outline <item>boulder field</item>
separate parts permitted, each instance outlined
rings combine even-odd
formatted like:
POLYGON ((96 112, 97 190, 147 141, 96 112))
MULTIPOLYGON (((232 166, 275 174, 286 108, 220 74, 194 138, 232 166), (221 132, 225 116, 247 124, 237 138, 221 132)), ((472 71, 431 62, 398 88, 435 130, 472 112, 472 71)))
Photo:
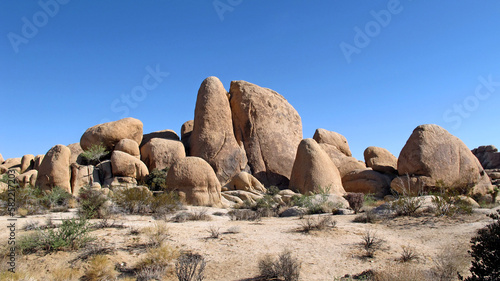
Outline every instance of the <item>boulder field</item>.
POLYGON ((500 154, 494 146, 482 146, 471 151, 462 141, 437 125, 421 125, 414 130, 397 158, 384 148, 371 146, 364 151, 364 162, 352 157, 347 139, 339 133, 320 128, 316 130, 313 137, 303 139, 301 117, 289 102, 275 91, 244 81, 232 81, 228 92, 217 77, 211 76, 202 82, 198 92, 193 118, 182 125, 180 135, 169 129, 143 134, 143 122, 131 117, 93 126, 84 131, 79 142, 68 145, 55 145, 44 156, 27 154, 21 157, 4 159, 0 153, 0 175, 14 169, 20 188, 30 185, 49 191, 57 185, 76 196, 83 185, 98 189, 141 185, 153 170, 162 170, 166 172, 165 178, 167 189, 178 193, 183 202, 190 205, 217 206, 261 199, 269 188, 281 190, 277 196, 286 201, 297 193, 305 194, 319 192, 339 196, 352 192, 370 194, 381 198, 394 192, 409 194, 423 194, 443 188, 465 195, 487 197, 494 193, 494 185, 500 187, 500 154), (91 153, 98 157, 89 159, 91 153), (100 145, 101 151, 95 151, 100 145))

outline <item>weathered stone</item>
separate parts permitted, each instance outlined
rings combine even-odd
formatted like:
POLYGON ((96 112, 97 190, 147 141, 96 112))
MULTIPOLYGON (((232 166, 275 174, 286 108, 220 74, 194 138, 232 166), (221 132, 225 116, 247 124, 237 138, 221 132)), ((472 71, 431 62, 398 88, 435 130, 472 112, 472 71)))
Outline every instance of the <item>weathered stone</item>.
POLYGON ((154 138, 164 139, 178 141, 180 140, 179 137, 175 131, 168 129, 167 130, 163 130, 145 134, 143 136, 142 142, 140 143, 140 147, 141 147, 154 138))
POLYGON ((322 144, 322 143, 331 145, 341 152, 346 156, 351 157, 352 155, 347 141, 345 137, 341 134, 323 129, 317 129, 314 134, 313 138, 318 144, 322 144))
POLYGON ((19 171, 20 171, 22 158, 9 158, 5 160, 1 166, 0 164, 0 174, 6 173, 9 169, 15 169, 19 171))
POLYGON ((140 160, 132 156, 127 153, 120 151, 114 151, 111 155, 111 159, 112 171, 114 177, 131 177, 140 180, 144 179, 149 173, 147 166, 140 160))
POLYGON ((106 186, 110 184, 113 180, 112 165, 110 160, 105 160, 95 166, 95 170, 98 170, 99 174, 99 181, 101 182, 102 186, 106 186))
POLYGON ((67 146, 71 151, 71 153, 70 164, 75 163, 79 164, 83 164, 83 160, 81 156, 79 155, 84 152, 80 145, 80 143, 72 143, 74 144, 70 144, 67 146))
POLYGON ((24 187, 28 185, 35 187, 38 174, 38 171, 36 170, 30 170, 26 172, 17 176, 16 179, 21 187, 24 187))
POLYGON ((135 178, 131 177, 121 177, 117 176, 107 180, 103 185, 112 189, 119 188, 132 188, 137 186, 137 181, 135 178))
POLYGON ((153 138, 147 143, 141 147, 141 159, 146 165, 150 171, 157 169, 161 170, 170 168, 170 166, 178 160, 185 157, 185 151, 184 147, 180 141, 176 140, 163 139, 157 138, 153 138))
POLYGON ((28 154, 29 155, 24 155, 21 160, 20 173, 23 173, 31 169, 33 169, 34 163, 34 155, 28 154))
POLYGON ((128 117, 120 120, 101 124, 92 127, 86 130, 86 131, 82 136, 80 140, 80 145, 83 150, 88 150, 93 145, 104 145, 108 151, 112 151, 118 142, 123 139, 131 139, 139 143, 141 143, 143 135, 143 125, 140 120, 128 117))
POLYGON ((281 187, 288 186, 298 145, 302 139, 302 125, 300 116, 284 97, 274 91, 243 81, 232 81, 230 89, 230 99, 235 135, 239 144, 244 146, 252 174, 265 186, 275 185, 281 187))
POLYGON ((190 151, 190 138, 193 130, 194 124, 194 120, 189 120, 182 125, 181 130, 181 140, 185 148, 186 156, 191 156, 190 151))
POLYGON ((225 194, 227 193, 223 192, 221 193, 222 197, 231 202, 237 204, 242 204, 244 203, 243 200, 236 196, 231 195, 229 194, 225 194))
POLYGON ((233 190, 229 191, 226 191, 223 193, 238 197, 239 198, 244 201, 251 202, 249 203, 253 204, 258 200, 263 198, 263 195, 261 194, 256 193, 242 190, 233 190))
POLYGON ((90 186, 94 188, 100 188, 99 174, 97 169, 95 169, 93 165, 89 165, 85 166, 74 163, 70 164, 71 172, 71 181, 72 193, 74 196, 78 196, 80 189, 85 186, 90 186))
POLYGON ((45 155, 37 155, 36 157, 35 155, 33 168, 34 169, 38 170, 42 162, 45 155))
POLYGON ((214 170, 221 184, 225 184, 233 177, 246 168, 247 162, 246 154, 243 148, 239 146, 235 139, 231 114, 231 108, 227 96, 227 92, 218 78, 214 77, 209 77, 204 80, 199 89, 196 103, 194 125, 190 140, 190 155, 202 158, 208 162, 214 170))
POLYGON ((301 207, 294 206, 287 209, 280 214, 278 215, 281 217, 297 217, 304 216, 306 213, 307 215, 307 209, 302 207, 301 207))
POLYGON ((240 172, 240 173, 231 179, 231 181, 225 186, 230 190, 239 190, 248 191, 256 193, 265 193, 266 191, 265 187, 254 177, 251 175, 245 172, 240 172))
POLYGON ((387 150, 383 148, 371 146, 364 150, 364 157, 367 167, 371 168, 375 171, 391 174, 397 174, 397 158, 393 155, 387 150))
POLYGON ((478 159, 484 169, 500 169, 500 153, 496 147, 492 145, 487 145, 489 146, 481 146, 477 148, 472 150, 472 152, 478 159))
POLYGON ((341 176, 342 177, 355 170, 362 169, 366 169, 366 165, 362 161, 358 161, 356 158, 347 156, 343 153, 338 150, 332 145, 324 143, 321 143, 320 146, 328 155, 332 161, 338 169, 341 176))
POLYGON ((342 179, 342 183, 344 188, 346 192, 358 192, 366 194, 372 194, 377 197, 382 198, 386 195, 390 194, 390 187, 392 178, 386 175, 379 172, 368 169, 364 169, 362 170, 356 170, 346 175, 342 179))
MULTIPOLYGON (((398 171, 400 175, 407 175, 418 178, 418 180, 409 180, 410 186, 405 188, 410 192, 414 194, 420 191, 429 191, 437 189, 441 186, 447 187, 462 194, 472 194, 485 195, 493 190, 493 188, 487 176, 478 160, 461 140, 451 134, 444 129, 437 125, 421 125, 416 128, 401 151, 398 161, 398 171)), ((396 178, 391 184, 392 188, 399 192, 406 191, 401 189, 403 187, 396 178)))
POLYGON ((3 165, 4 159, 1 153, 0 156, 0 166, 2 163, 3 165))
POLYGON ((71 152, 69 148, 63 145, 56 145, 49 150, 44 156, 43 160, 38 169, 38 176, 36 182, 39 187, 43 190, 51 190, 53 187, 58 186, 63 189, 70 193, 71 193, 70 175, 70 162, 71 152))
POLYGON ((340 173, 337 168, 326 153, 317 143, 314 139, 305 139, 300 142, 297 151, 297 155, 293 167, 290 183, 290 189, 304 194, 318 191, 318 189, 322 189, 332 194, 342 195, 346 192, 342 186, 340 173))
POLYGON ((140 152, 138 143, 136 141, 129 139, 121 139, 115 146, 115 151, 121 151, 133 156, 138 159, 140 159, 140 152))
POLYGON ((182 201, 189 205, 210 206, 219 206, 221 203, 221 186, 211 166, 206 161, 201 158, 195 157, 186 157, 178 160, 175 164, 171 166, 167 174, 166 180, 166 184, 169 190, 174 190, 178 192, 182 201))

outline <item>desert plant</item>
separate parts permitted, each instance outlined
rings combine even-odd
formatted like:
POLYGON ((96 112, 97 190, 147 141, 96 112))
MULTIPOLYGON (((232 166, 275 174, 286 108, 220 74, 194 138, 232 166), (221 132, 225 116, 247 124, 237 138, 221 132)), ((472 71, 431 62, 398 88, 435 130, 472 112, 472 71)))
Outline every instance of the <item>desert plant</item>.
POLYGON ((479 230, 476 236, 471 239, 471 249, 468 253, 473 257, 472 266, 470 269, 472 276, 466 278, 467 281, 486 280, 500 280, 500 210, 497 210, 497 214, 490 214, 489 217, 496 221, 479 230))
POLYGON ((153 197, 151 201, 150 207, 153 214, 153 218, 158 219, 166 219, 167 215, 171 214, 178 210, 182 209, 182 204, 179 198, 178 193, 171 191, 167 192, 164 192, 153 197))
POLYGON ((175 266, 176 270, 176 274, 179 281, 203 281, 205 277, 204 276, 204 271, 206 264, 206 262, 203 256, 199 254, 189 253, 183 253, 178 259, 175 266))
POLYGON ((175 216, 171 218, 171 221, 175 222, 196 221, 210 221, 211 219, 210 215, 207 214, 208 210, 209 209, 203 208, 202 209, 196 210, 192 212, 180 212, 175 215, 175 216))
POLYGON ((166 177, 168 170, 168 168, 162 169, 158 169, 154 168, 144 180, 144 184, 148 186, 151 191, 161 191, 166 190, 167 186, 166 185, 166 177))
POLYGON ((78 199, 77 199, 79 204, 78 208, 78 212, 79 216, 85 218, 89 219, 100 218, 106 218, 109 214, 109 203, 108 205, 109 198, 101 193, 99 190, 93 189, 89 186, 85 186, 80 189, 78 199))
MULTIPOLYGON (((43 195, 40 189, 29 185, 28 185, 23 188, 15 188, 15 196, 16 202, 15 207, 15 211, 18 215, 25 216, 29 215, 42 214, 47 212, 47 208, 41 203, 43 195)), ((6 215, 10 214, 9 209, 7 203, 9 200, 9 191, 5 191, 0 194, 0 200, 4 202, 2 205, 1 212, 2 215, 6 215)))
POLYGON ((105 156, 109 153, 106 149, 106 147, 102 144, 92 144, 91 147, 86 150, 79 155, 88 163, 86 164, 94 165, 94 166, 98 165, 105 156))
POLYGON ((29 220, 31 221, 27 221, 22 228, 22 229, 26 231, 35 230, 39 228, 39 222, 37 221, 33 221, 29 220))
POLYGON ((359 223, 375 223, 378 219, 378 217, 376 213, 372 210, 368 210, 363 213, 359 214, 355 217, 353 221, 359 223))
POLYGON ((273 185, 268 188, 267 189, 266 193, 271 196, 277 195, 280 191, 279 187, 273 185))
POLYGON ((266 280, 277 280, 278 278, 282 278, 286 281, 295 281, 299 280, 300 274, 301 264, 296 258, 292 257, 291 252, 286 250, 281 253, 277 259, 273 259, 271 256, 267 255, 262 259, 260 260, 258 265, 260 273, 260 277, 266 280))
POLYGON ((397 216, 414 216, 416 215, 418 210, 422 207, 423 203, 423 202, 422 198, 415 196, 399 195, 399 197, 391 203, 391 206, 393 210, 395 210, 397 216))
POLYGON ((114 202, 121 208, 125 210, 128 214, 144 214, 149 212, 149 207, 153 200, 152 193, 148 190, 144 188, 122 188, 115 190, 113 197, 114 202))
MULTIPOLYGON (((168 266, 171 261, 178 257, 178 252, 172 247, 166 243, 162 243, 162 244, 156 247, 152 247, 148 249, 145 256, 140 260, 136 266, 138 280, 152 280, 147 278, 155 277, 154 278, 163 276, 168 266)), ((162 278, 158 278, 158 280, 162 280, 162 278)))
POLYGON ((368 230, 369 231, 366 231, 362 238, 361 246, 365 251, 365 257, 373 258, 375 256, 375 252, 380 249, 385 241, 377 237, 376 233, 368 230))
POLYGON ((358 213, 361 209, 363 206, 365 198, 363 193, 348 193, 348 194, 343 197, 348 201, 348 202, 351 209, 356 213, 358 213))
POLYGON ((113 263, 109 260, 107 256, 101 255, 97 255, 92 258, 86 266, 84 275, 80 280, 89 281, 112 280, 116 279, 118 272, 114 268, 113 263))
POLYGON ((107 246, 104 243, 100 242, 92 242, 85 245, 81 252, 75 260, 84 260, 82 261, 88 260, 88 259, 98 255, 104 255, 113 254, 115 251, 115 249, 107 246))
POLYGON ((219 238, 220 234, 220 228, 215 226, 210 226, 208 230, 209 234, 210 234, 210 238, 215 239, 219 238))
POLYGON ((251 206, 251 209, 255 211, 259 212, 260 216, 263 217, 273 217, 277 216, 279 204, 275 202, 272 196, 268 194, 267 194, 262 198, 261 198, 255 201, 257 202, 251 206))
POLYGON ((418 255, 415 248, 410 246, 402 246, 402 250, 401 255, 399 259, 400 262, 408 262, 419 259, 418 258, 418 255))
POLYGON ((466 268, 469 263, 466 253, 465 249, 462 249, 462 247, 449 247, 440 251, 432 261, 433 261, 434 266, 430 268, 429 276, 432 280, 447 281, 456 280, 458 275, 460 278, 460 271, 466 268))
POLYGON ((67 211, 69 207, 69 200, 73 198, 73 196, 65 190, 57 186, 51 189, 53 190, 43 192, 43 196, 41 199, 42 204, 47 208, 52 210, 53 211, 67 211))
POLYGON ((331 229, 336 227, 336 221, 331 218, 333 217, 329 216, 325 216, 317 217, 308 216, 303 219, 300 220, 300 223, 299 232, 308 233, 314 230, 320 231, 328 228, 331 229))
POLYGON ((169 236, 169 231, 166 223, 159 221, 161 222, 155 222, 153 226, 149 227, 143 228, 141 232, 145 234, 149 241, 149 244, 154 246, 157 247, 164 243, 168 238, 170 235, 169 236))
POLYGON ((81 274, 79 269, 74 268, 60 267, 56 267, 51 270, 51 280, 56 281, 78 281, 81 274))
POLYGON ((228 212, 228 214, 230 218, 230 220, 235 221, 258 221, 262 218, 261 217, 259 213, 255 211, 247 209, 235 209, 237 210, 232 210, 228 212))

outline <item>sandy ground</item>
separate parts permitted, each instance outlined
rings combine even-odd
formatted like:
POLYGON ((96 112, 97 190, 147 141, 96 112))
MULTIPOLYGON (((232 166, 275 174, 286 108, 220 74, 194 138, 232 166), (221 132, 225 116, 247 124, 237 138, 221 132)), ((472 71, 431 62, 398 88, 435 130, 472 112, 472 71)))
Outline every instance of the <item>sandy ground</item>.
MULTIPOLYGON (((403 217, 381 221, 375 224, 353 223, 354 215, 332 216, 337 223, 334 229, 306 234, 297 231, 300 225, 299 217, 283 218, 263 218, 260 222, 240 221, 230 221, 228 216, 211 216, 211 221, 191 221, 180 223, 168 222, 170 236, 169 243, 180 250, 188 250, 202 254, 207 259, 206 280, 246 280, 258 275, 258 261, 267 254, 276 256, 284 250, 290 250, 302 263, 301 280, 333 280, 346 274, 356 274, 369 269, 379 270, 398 265, 403 246, 409 245, 415 248, 420 257, 419 261, 411 266, 429 268, 433 265, 433 259, 442 250, 460 249, 464 254, 469 247, 470 238, 482 227, 492 221, 483 214, 490 210, 480 210, 469 216, 461 216, 454 218, 442 218, 427 216, 413 218, 403 217), (364 258, 360 245, 363 235, 369 230, 385 240, 384 248, 376 253, 375 258, 364 258), (216 239, 209 238, 211 226, 220 229, 221 235, 216 239), (236 227, 239 233, 226 233, 227 229, 236 227)), ((128 215, 119 217, 115 223, 122 224, 127 228, 112 228, 100 229, 92 232, 101 243, 116 250, 109 258, 115 263, 121 263, 127 268, 132 268, 145 253, 147 238, 142 234, 135 236, 129 233, 131 228, 139 229, 153 225, 155 221, 149 216, 128 215)), ((47 255, 32 254, 17 260, 19 270, 35 270, 42 275, 49 274, 54 266, 84 268, 85 263, 77 259, 79 252, 60 252, 47 255)), ((55 213, 17 219, 17 238, 27 232, 19 229, 29 221, 39 221, 42 226, 50 215, 55 223, 59 223, 61 219, 75 216, 75 209, 67 213, 55 213)), ((0 217, 0 242, 5 245, 9 234, 7 230, 8 217, 0 217)), ((223 209, 207 208, 208 214, 228 211, 223 209)), ((176 280, 172 273, 164 280, 176 280)), ((190 207, 196 211, 200 208, 190 207)))

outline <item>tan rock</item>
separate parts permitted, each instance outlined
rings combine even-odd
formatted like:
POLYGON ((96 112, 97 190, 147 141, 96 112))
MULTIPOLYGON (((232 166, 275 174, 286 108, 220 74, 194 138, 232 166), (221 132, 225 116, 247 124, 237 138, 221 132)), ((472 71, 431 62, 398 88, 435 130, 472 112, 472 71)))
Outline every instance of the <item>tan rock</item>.
POLYGON ((302 125, 300 116, 294 108, 288 103, 286 99, 275 91, 252 84, 245 81, 232 81, 230 89, 230 99, 235 135, 239 144, 244 146, 252 174, 265 186, 274 186, 284 187, 288 186, 298 146, 302 139, 302 125))
POLYGON ((236 196, 235 196, 228 194, 224 193, 226 192, 222 192, 221 194, 223 198, 224 198, 229 201, 233 203, 239 204, 243 204, 244 202, 243 200, 236 196))
POLYGON ((303 139, 300 143, 297 150, 297 155, 293 167, 290 182, 290 189, 305 194, 311 192, 315 192, 319 189, 327 191, 331 194, 344 195, 345 191, 342 185, 340 173, 337 168, 323 149, 318 144, 314 139, 303 139))
POLYGON ((24 187, 28 185, 35 187, 38 174, 38 171, 36 170, 30 170, 26 172, 17 176, 16 179, 21 187, 24 187))
POLYGON ((35 155, 33 168, 34 169, 38 170, 42 162, 45 155, 37 155, 36 157, 35 155))
POLYGON ((318 144, 328 155, 332 161, 338 169, 341 176, 342 177, 356 170, 361 169, 366 169, 366 165, 362 161, 358 161, 356 158, 347 156, 343 153, 338 150, 335 146, 324 143, 318 144))
POLYGON ((196 103, 194 125, 190 140, 190 153, 192 156, 199 157, 207 161, 213 168, 219 180, 223 185, 240 172, 245 169, 247 162, 246 154, 243 148, 239 146, 234 135, 231 113, 231 108, 227 96, 227 92, 218 78, 214 77, 209 77, 204 80, 199 89, 196 103))
POLYGON ((24 155, 21 160, 20 173, 23 173, 31 169, 33 169, 34 163, 34 155, 28 154, 29 155, 24 155))
POLYGON ((0 166, 2 163, 3 165, 4 159, 1 153, 0 156, 0 166))
POLYGON ((81 136, 80 144, 83 150, 87 150, 93 145, 103 144, 109 151, 113 150, 116 143, 123 139, 131 139, 139 143, 141 143, 143 135, 143 125, 140 120, 129 117, 116 121, 100 124, 87 129, 85 133, 81 136))
POLYGON ((104 186, 111 188, 112 190, 118 188, 132 188, 137 186, 137 181, 135 178, 131 177, 114 177, 110 179, 103 183, 103 187, 104 186))
POLYGON ((177 141, 181 140, 180 139, 176 132, 172 130, 168 129, 164 130, 163 130, 145 134, 143 136, 142 142, 140 143, 140 147, 141 147, 154 138, 165 139, 177 141))
POLYGON ((186 157, 178 160, 167 172, 166 183, 169 190, 176 190, 179 194, 181 198, 186 204, 204 206, 217 206, 221 204, 221 186, 211 166, 204 160, 198 157, 186 157))
POLYGON ((392 178, 386 175, 379 172, 368 169, 361 170, 356 170, 346 175, 342 179, 342 183, 346 192, 358 192, 366 194, 372 194, 377 197, 382 198, 386 195, 390 194, 390 187, 392 178))
POLYGON ((140 180, 144 179, 149 173, 147 166, 140 160, 129 154, 124 152, 116 150, 112 152, 111 157, 112 172, 114 177, 131 177, 135 179, 140 180))
POLYGON ((191 156, 190 153, 190 138, 193 130, 194 124, 194 120, 189 120, 182 125, 181 130, 181 140, 185 148, 186 156, 191 156))
POLYGON ((161 170, 170 168, 172 164, 176 162, 179 159, 186 157, 184 147, 180 141, 176 140, 163 139, 157 138, 153 138, 147 143, 141 147, 141 159, 146 165, 150 171, 157 169, 161 170))
POLYGON ((224 194, 233 196, 237 197, 243 201, 244 203, 245 201, 251 204, 255 204, 257 200, 262 199, 264 195, 242 190, 231 190, 229 191, 225 191, 224 194))
POLYGON ((90 186, 96 188, 100 188, 99 175, 98 170, 95 169, 93 165, 87 165, 87 166, 76 164, 78 163, 73 163, 70 165, 71 171, 71 180, 72 194, 77 197, 81 188, 85 186, 90 186))
POLYGON ((367 166, 372 168, 375 171, 391 174, 397 174, 397 158, 393 155, 387 150, 383 148, 371 146, 364 150, 364 158, 367 166))
MULTIPOLYGON (((408 175, 419 178, 418 185, 409 187, 410 192, 415 193, 421 187, 424 191, 428 191, 436 189, 438 185, 443 185, 456 191, 462 194, 472 194, 485 195, 493 190, 493 188, 487 176, 478 160, 461 140, 454 136, 438 125, 421 125, 415 129, 403 148, 398 159, 398 171, 400 175, 408 175)), ((392 188, 399 192, 398 187, 402 186, 398 184, 391 184, 392 188)))
POLYGON ((318 144, 322 144, 322 143, 331 145, 344 154, 344 155, 349 157, 352 156, 347 140, 344 136, 338 133, 331 131, 330 131, 323 129, 317 129, 314 134, 313 138, 318 144))
POLYGON ((72 143, 74 144, 70 144, 67 146, 71 151, 71 153, 70 164, 74 163, 81 164, 83 163, 83 160, 81 156, 79 155, 84 152, 80 145, 80 143, 72 143))
POLYGON ((63 189, 70 193, 71 193, 70 176, 70 162, 71 152, 69 148, 63 145, 56 145, 49 150, 45 155, 38 169, 38 176, 36 182, 39 187, 43 190, 51 190, 53 187, 58 186, 63 189))
POLYGON ((5 160, 1 166, 0 164, 0 174, 6 173, 9 169, 16 169, 20 171, 22 158, 9 158, 5 160))
POLYGON ((140 159, 140 152, 138 143, 136 141, 129 139, 121 139, 115 146, 115 151, 121 151, 133 156, 138 159, 140 159))
POLYGON ((240 172, 240 173, 231 179, 231 181, 225 186, 230 190, 239 190, 248 191, 256 193, 266 193, 266 190, 264 186, 254 177, 250 174, 245 172, 240 172))
POLYGON ((0 192, 3 192, 8 190, 8 184, 3 182, 0 182, 0 192))

